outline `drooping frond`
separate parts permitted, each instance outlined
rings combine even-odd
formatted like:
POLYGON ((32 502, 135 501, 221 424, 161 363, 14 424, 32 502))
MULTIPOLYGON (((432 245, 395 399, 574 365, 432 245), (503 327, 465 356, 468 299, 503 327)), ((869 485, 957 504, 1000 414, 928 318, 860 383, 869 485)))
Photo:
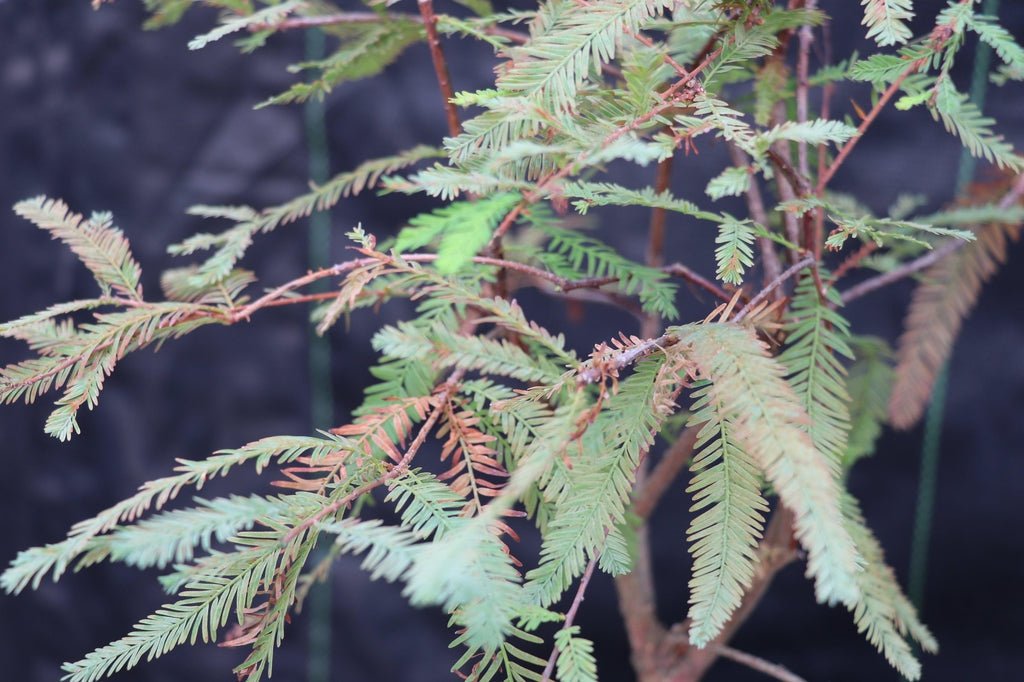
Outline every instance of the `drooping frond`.
POLYGON ((932 243, 926 240, 928 236, 948 237, 971 242, 974 238, 972 231, 944 226, 941 221, 930 222, 926 219, 910 220, 888 217, 876 218, 861 205, 849 201, 847 197, 831 195, 825 198, 817 197, 808 197, 786 201, 779 204, 778 209, 800 215, 812 209, 824 208, 827 219, 836 226, 825 239, 825 246, 832 250, 840 250, 848 239, 855 238, 865 241, 872 240, 879 246, 902 242, 925 248, 932 248, 932 243))
POLYGON ((722 215, 702 210, 692 202, 674 197, 668 190, 657 194, 652 187, 645 187, 638 190, 630 189, 613 183, 603 182, 572 182, 565 185, 561 191, 565 197, 575 199, 573 205, 581 214, 586 215, 590 207, 611 205, 622 206, 641 206, 649 208, 658 208, 719 223, 723 219, 722 215))
POLYGON ((994 119, 984 116, 979 108, 971 102, 969 96, 956 90, 947 78, 939 81, 932 111, 934 117, 941 120, 946 130, 957 135, 963 144, 973 156, 986 159, 1001 168, 1019 172, 1024 169, 1024 159, 1014 152, 1013 145, 1005 139, 1003 135, 994 133, 992 127, 995 123, 994 119))
POLYGON ((321 526, 322 532, 337 536, 335 543, 343 554, 359 554, 367 552, 360 567, 374 580, 381 579, 392 582, 402 579, 414 561, 419 547, 417 536, 405 529, 382 525, 379 520, 359 521, 352 519, 346 519, 335 523, 321 526))
POLYGON ((0 368, 0 403, 10 403, 22 399, 31 403, 40 395, 54 389, 63 389, 63 394, 56 402, 56 408, 46 421, 45 432, 63 441, 80 432, 77 416, 82 407, 96 407, 105 381, 120 360, 129 353, 169 338, 177 338, 203 325, 218 321, 212 316, 197 317, 192 315, 198 309, 191 303, 148 303, 108 313, 94 313, 94 322, 84 323, 75 328, 75 333, 64 333, 57 337, 52 337, 44 344, 35 344, 42 351, 39 357, 0 368))
MULTIPOLYGON (((466 682, 487 682, 491 680, 500 679, 510 682, 545 682, 541 672, 546 665, 546 661, 523 649, 523 645, 538 645, 544 643, 541 638, 519 627, 513 627, 503 643, 494 651, 489 651, 477 646, 468 646, 462 657, 452 667, 452 672, 465 677, 466 682), (463 672, 471 663, 471 667, 463 672)), ((451 643, 451 647, 466 644, 466 632, 451 643)), ((541 609, 532 609, 533 612, 539 611, 551 614, 541 609)))
POLYGON ((413 605, 440 605, 447 612, 457 611, 455 618, 458 625, 466 629, 464 642, 468 646, 493 651, 499 648, 513 629, 512 622, 524 601, 521 578, 506 547, 483 518, 469 519, 460 528, 424 546, 408 574, 408 581, 404 593, 413 605))
POLYGON ((907 429, 914 425, 921 416, 929 400, 936 375, 949 356, 964 319, 973 307, 984 284, 1006 259, 1009 240, 1018 237, 1019 226, 993 225, 982 226, 976 233, 977 241, 966 245, 924 272, 920 283, 914 293, 906 318, 905 329, 898 346, 895 379, 889 404, 890 423, 896 428, 907 429))
POLYGON ((336 175, 322 185, 314 185, 310 191, 282 204, 259 211, 246 206, 195 206, 189 209, 190 214, 206 218, 225 219, 234 222, 234 226, 220 233, 199 233, 168 247, 168 253, 178 256, 186 256, 205 251, 212 251, 209 257, 197 266, 185 282, 191 287, 202 289, 214 287, 229 278, 257 234, 270 232, 280 226, 290 224, 308 216, 315 211, 328 211, 344 197, 354 196, 377 185, 382 176, 431 158, 436 158, 441 154, 436 148, 420 145, 394 155, 364 162, 354 169, 336 175))
POLYGON ((432 536, 440 537, 452 531, 459 525, 465 502, 463 498, 432 474, 418 470, 411 470, 391 481, 385 501, 394 504, 396 511, 400 512, 402 525, 407 528, 419 539, 427 539, 432 536))
POLYGON ((1003 62, 1006 69, 1012 72, 1024 69, 1024 48, 1014 38, 1012 34, 999 24, 996 17, 978 14, 972 14, 967 21, 968 28, 977 34, 981 41, 989 45, 1003 62))
POLYGON ((729 323, 682 326, 673 330, 699 369, 699 377, 711 381, 710 397, 720 406, 723 416, 732 426, 732 433, 738 444, 749 453, 777 491, 783 503, 795 513, 795 530, 797 537, 808 552, 808 573, 815 578, 818 601, 851 603, 859 596, 854 577, 859 569, 859 557, 842 522, 836 473, 827 457, 816 449, 805 429, 808 417, 799 399, 783 379, 784 367, 768 356, 764 345, 751 330, 729 323))
POLYGON ((789 371, 787 380, 800 400, 810 419, 807 429, 817 450, 827 456, 834 471, 839 472, 846 446, 850 424, 849 405, 850 399, 846 386, 846 370, 840 358, 855 359, 849 344, 850 335, 849 324, 833 306, 839 303, 838 294, 834 288, 829 290, 827 300, 823 300, 812 277, 805 277, 797 285, 791 305, 792 320, 787 327, 788 336, 785 349, 779 359, 789 371))
POLYGON ((693 476, 686 492, 693 496, 692 512, 700 512, 691 522, 687 535, 693 562, 690 582, 689 641, 700 648, 713 640, 739 604, 754 575, 758 539, 761 535, 768 506, 761 494, 760 473, 750 455, 739 445, 731 434, 732 427, 708 384, 693 392, 695 400, 689 422, 690 426, 702 424, 694 446, 695 456, 690 466, 693 476))
POLYGON ((438 478, 448 484, 452 490, 466 499, 466 511, 482 512, 485 501, 499 495, 508 473, 497 459, 497 452, 492 445, 497 438, 481 431, 479 427, 481 419, 472 411, 448 401, 444 408, 444 422, 438 430, 438 436, 447 436, 438 459, 448 467, 438 478))
POLYGON ((554 381, 563 373, 562 369, 546 361, 544 357, 531 357, 518 346, 503 340, 493 340, 477 336, 459 335, 444 322, 438 322, 426 328, 410 323, 401 323, 396 327, 384 327, 373 338, 374 349, 394 358, 418 359, 422 362, 435 362, 441 367, 457 367, 492 375, 508 376, 524 382, 554 381))
POLYGON ((111 290, 122 296, 138 301, 142 301, 142 291, 140 283, 141 269, 132 256, 128 242, 121 231, 113 225, 110 213, 96 213, 87 221, 79 214, 72 213, 63 201, 41 196, 15 204, 14 210, 17 214, 32 222, 66 244, 92 273, 105 295, 110 295, 111 290))
POLYGON ((705 83, 709 91, 717 91, 723 82, 740 80, 754 73, 749 67, 751 62, 774 51, 779 45, 778 33, 804 25, 819 25, 827 19, 823 13, 817 10, 798 9, 790 10, 776 8, 769 13, 762 15, 761 20, 753 25, 745 21, 735 21, 720 42, 720 53, 704 73, 705 83))
POLYGON ((76 570, 106 560, 140 568, 156 567, 161 569, 172 564, 180 564, 193 560, 197 547, 209 553, 214 541, 224 543, 239 531, 249 529, 258 519, 278 516, 289 507, 279 498, 252 495, 247 497, 235 496, 210 500, 194 497, 197 507, 168 511, 126 526, 118 526, 110 533, 89 538, 87 551, 76 566, 76 570))
POLYGON ((821 119, 816 119, 804 122, 786 121, 758 135, 757 141, 760 147, 765 148, 779 141, 803 142, 812 145, 820 145, 828 143, 840 145, 859 134, 856 128, 840 121, 821 119))
POLYGON ((163 655, 186 641, 211 641, 217 638, 217 632, 233 616, 241 620, 247 607, 255 600, 262 582, 269 581, 275 573, 286 550, 276 537, 257 533, 245 541, 251 546, 246 550, 230 555, 231 561, 220 567, 215 575, 199 575, 182 588, 177 601, 163 606, 154 613, 138 623, 129 635, 90 653, 78 662, 66 664, 63 668, 66 682, 93 682, 124 669, 130 669, 144 658, 150 659, 163 655))
POLYGON ((903 43, 909 40, 913 34, 907 23, 914 17, 913 0, 860 0, 865 9, 862 24, 868 27, 867 37, 875 40, 878 45, 885 46, 903 43))
POLYGON ((600 553, 609 531, 623 523, 636 471, 641 458, 653 442, 662 422, 675 410, 674 395, 679 384, 683 358, 671 352, 664 358, 655 358, 642 362, 631 376, 619 384, 618 393, 611 397, 593 425, 583 435, 583 446, 587 456, 574 462, 559 493, 555 515, 544 538, 539 566, 527 574, 527 591, 533 600, 545 606, 557 601, 561 595, 583 571, 588 561, 600 553))
POLYGON ((257 471, 264 469, 274 460, 283 465, 305 454, 316 460, 345 447, 343 439, 325 435, 320 437, 276 436, 255 441, 235 450, 220 450, 204 460, 178 460, 177 474, 147 482, 141 486, 139 492, 92 517, 75 524, 64 541, 20 552, 0 578, 0 585, 7 593, 17 593, 29 586, 36 590, 46 574, 52 571, 54 581, 58 580, 71 563, 88 550, 92 539, 115 528, 120 523, 133 521, 150 509, 158 509, 177 496, 186 486, 200 488, 208 480, 226 474, 229 470, 246 462, 253 462, 257 471))
POLYGON ((858 630, 885 656, 886 660, 908 680, 918 680, 921 674, 921 667, 905 638, 909 634, 928 653, 937 653, 938 644, 928 628, 920 622, 913 606, 903 593, 891 568, 886 564, 882 548, 865 523, 856 499, 847 493, 842 498, 845 525, 865 561, 865 569, 856 576, 861 595, 851 607, 858 630))

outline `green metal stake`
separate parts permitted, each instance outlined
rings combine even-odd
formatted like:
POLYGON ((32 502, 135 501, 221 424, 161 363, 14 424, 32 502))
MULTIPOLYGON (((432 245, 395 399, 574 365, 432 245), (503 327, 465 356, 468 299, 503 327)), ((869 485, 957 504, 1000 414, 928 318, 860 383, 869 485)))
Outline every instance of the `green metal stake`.
MULTIPOLYGON (((329 581, 324 581, 313 588, 308 598, 310 619, 308 663, 308 682, 330 682, 331 592, 329 581)), ((331 381, 330 345, 326 336, 319 336, 310 326, 308 367, 309 375, 312 426, 319 429, 330 428, 333 418, 333 395, 331 381)), ((324 101, 312 97, 304 106, 304 120, 310 180, 321 185, 328 179, 329 167, 324 101)), ((330 266, 331 239, 329 214, 315 211, 308 219, 308 265, 311 270, 330 266)), ((317 28, 305 33, 306 60, 323 59, 325 52, 325 34, 317 28)), ((313 291, 326 291, 326 281, 320 281, 313 291)))
MULTIPOLYGON (((912 541, 908 590, 910 598, 919 611, 923 610, 928 555, 937 485, 939 455, 947 392, 949 367, 947 362, 939 372, 933 390, 932 399, 926 412, 918 493, 912 541)), ((992 52, 990 46, 980 41, 976 48, 970 95, 970 100, 982 109, 985 100, 992 52)), ((956 194, 962 194, 973 179, 976 171, 977 161, 967 150, 962 150, 958 168, 956 194)), ((983 6, 983 13, 992 16, 998 14, 999 0, 987 0, 983 6)))

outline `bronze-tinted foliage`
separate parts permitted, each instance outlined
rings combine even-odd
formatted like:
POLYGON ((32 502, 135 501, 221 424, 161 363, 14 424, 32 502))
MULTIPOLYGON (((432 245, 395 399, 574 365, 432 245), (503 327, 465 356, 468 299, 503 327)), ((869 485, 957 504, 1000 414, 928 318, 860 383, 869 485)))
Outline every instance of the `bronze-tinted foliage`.
POLYGON ((905 329, 899 344, 895 379, 889 405, 890 424, 899 429, 908 429, 919 420, 929 400, 937 374, 951 353, 952 346, 966 316, 974 306, 983 285, 1006 259, 1008 242, 1019 237, 1020 225, 991 224, 976 230, 977 241, 966 245, 957 252, 939 262, 924 273, 921 284, 916 289, 906 318, 905 329))

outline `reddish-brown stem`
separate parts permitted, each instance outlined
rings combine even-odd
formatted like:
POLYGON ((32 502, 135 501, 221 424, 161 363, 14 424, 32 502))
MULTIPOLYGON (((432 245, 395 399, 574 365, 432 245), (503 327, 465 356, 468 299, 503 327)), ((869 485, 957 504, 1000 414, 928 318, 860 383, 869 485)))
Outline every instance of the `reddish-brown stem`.
POLYGON ((832 275, 829 286, 833 285, 850 271, 855 268, 867 257, 876 251, 879 247, 877 242, 872 241, 864 244, 855 252, 845 259, 835 270, 832 275))
MULTIPOLYGON (((598 562, 599 556, 594 556, 587 566, 581 579, 572 603, 569 609, 566 613, 564 623, 561 629, 565 630, 572 627, 575 617, 584 598, 584 594, 589 584, 598 562)), ((559 652, 556 646, 552 651, 542 675, 543 682, 547 682, 551 679, 558 656, 559 652)))
POLYGON ((769 149, 767 155, 778 172, 782 174, 791 185, 794 188, 802 195, 808 194, 811 189, 811 185, 806 176, 793 167, 788 158, 775 149, 769 149))
POLYGON ((435 72, 443 99, 449 133, 450 137, 456 137, 462 132, 457 109, 453 101, 454 96, 447 64, 441 45, 436 26, 437 18, 434 12, 432 0, 417 0, 418 6, 427 35, 427 42, 435 72))
MULTIPOLYGON (((663 253, 665 228, 667 213, 666 209, 660 207, 652 208, 648 236, 648 245, 646 255, 646 261, 649 266, 658 267, 662 265, 664 261, 663 253)), ((670 189, 673 157, 669 156, 658 164, 655 179, 655 192, 660 195, 670 189)))
MULTIPOLYGON (((787 141, 780 141, 773 145, 772 153, 769 157, 778 171, 776 181, 779 199, 785 202, 791 201, 797 198, 799 183, 795 179, 791 180, 788 171, 792 169, 789 147, 787 141)), ((800 243, 800 233, 797 215, 785 210, 782 215, 787 240, 795 246, 800 243)), ((784 122, 786 113, 784 103, 778 102, 773 110, 772 121, 773 125, 778 125, 784 122)), ((797 258, 795 251, 790 250, 789 256, 790 264, 797 258)), ((795 170, 791 176, 796 177, 795 170)))
POLYGON ((704 290, 710 293, 720 300, 727 302, 733 298, 733 294, 726 291, 711 281, 697 273, 687 266, 681 263, 675 263, 661 267, 661 269, 668 274, 679 277, 704 290))
POLYGON ((925 63, 924 59, 913 60, 909 65, 883 93, 858 127, 858 134, 847 141, 825 171, 820 175, 816 188, 816 194, 822 195, 829 182, 850 154, 867 129, 874 121, 882 110, 897 92, 905 80, 911 75, 919 70, 925 63))

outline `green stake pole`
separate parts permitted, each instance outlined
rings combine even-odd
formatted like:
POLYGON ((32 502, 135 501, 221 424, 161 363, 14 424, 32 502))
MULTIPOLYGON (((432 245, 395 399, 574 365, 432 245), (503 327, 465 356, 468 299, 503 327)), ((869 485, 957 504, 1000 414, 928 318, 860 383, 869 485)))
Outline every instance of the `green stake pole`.
MULTIPOLYGON (((923 610, 928 555, 937 487, 938 465, 948 383, 949 368, 947 363, 939 372, 933 390, 933 395, 926 414, 922 450, 918 497, 916 507, 911 552, 908 592, 911 600, 919 611, 923 610)), ((980 41, 976 48, 970 95, 970 100, 982 109, 985 100, 992 52, 990 46, 980 41)), ((958 167, 956 191, 958 195, 963 193, 974 177, 977 165, 976 160, 966 149, 962 151, 958 167)), ((987 0, 983 6, 983 13, 992 16, 998 14, 999 0, 987 0)))
MULTIPOLYGON (((314 587, 308 598, 310 619, 308 663, 308 682, 330 682, 331 592, 329 580, 314 587)), ((310 327, 308 364, 312 426, 318 429, 328 429, 333 423, 333 399, 331 379, 330 345, 326 336, 320 336, 310 327)), ((310 180, 321 185, 328 179, 329 167, 324 101, 312 97, 304 106, 304 120, 310 180)), ((331 236, 329 214, 315 211, 308 219, 308 268, 319 269, 330 265, 331 236)), ((305 32, 306 60, 323 59, 325 52, 325 34, 317 28, 305 32)), ((326 291, 326 281, 321 281, 314 287, 314 291, 326 291)))

